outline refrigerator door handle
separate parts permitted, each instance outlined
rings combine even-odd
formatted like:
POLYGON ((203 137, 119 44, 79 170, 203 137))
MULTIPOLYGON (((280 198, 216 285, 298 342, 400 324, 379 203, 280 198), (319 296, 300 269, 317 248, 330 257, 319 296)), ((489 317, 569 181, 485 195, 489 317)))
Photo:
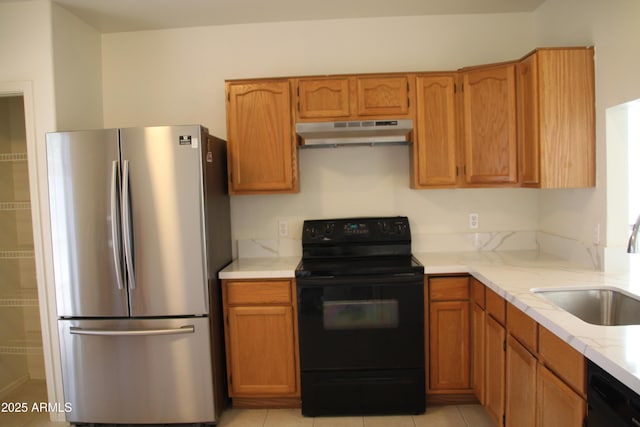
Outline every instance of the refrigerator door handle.
POLYGON ((135 280, 135 274, 133 258, 133 232, 131 226, 131 213, 130 202, 129 179, 129 160, 124 160, 123 165, 122 200, 122 214, 123 232, 125 255, 125 261, 129 282, 129 287, 132 291, 136 287, 135 280))
POLYGON ((76 327, 70 327, 70 334, 77 335, 109 336, 144 336, 165 335, 188 334, 195 333, 195 329, 194 325, 188 325, 177 328, 159 329, 120 330, 98 329, 88 329, 76 327))
POLYGON ((110 199, 111 221, 112 246, 117 282, 117 286, 120 290, 124 289, 124 281, 122 269, 122 255, 120 233, 120 223, 118 209, 118 161, 113 161, 112 164, 111 200, 110 199))

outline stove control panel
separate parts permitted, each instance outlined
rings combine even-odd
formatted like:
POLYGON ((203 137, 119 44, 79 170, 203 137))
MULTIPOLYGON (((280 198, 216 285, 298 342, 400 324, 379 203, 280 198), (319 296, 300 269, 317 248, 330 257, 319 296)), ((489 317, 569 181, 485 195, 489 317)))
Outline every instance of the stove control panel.
POLYGON ((378 218, 353 218, 318 220, 310 220, 304 221, 302 241, 308 243, 322 243, 320 242, 332 243, 353 241, 366 242, 411 241, 410 231, 408 217, 380 217, 378 218))

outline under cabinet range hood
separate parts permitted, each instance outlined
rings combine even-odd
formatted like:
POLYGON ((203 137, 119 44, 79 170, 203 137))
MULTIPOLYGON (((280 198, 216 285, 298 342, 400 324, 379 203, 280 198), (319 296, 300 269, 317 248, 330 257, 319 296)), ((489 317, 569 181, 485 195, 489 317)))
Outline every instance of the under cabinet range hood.
POLYGON ((312 148, 335 147, 358 145, 372 146, 377 145, 406 145, 411 142, 409 138, 413 128, 413 120, 408 119, 400 120, 376 120, 329 122, 305 122, 296 124, 296 132, 303 142, 300 148, 312 148))

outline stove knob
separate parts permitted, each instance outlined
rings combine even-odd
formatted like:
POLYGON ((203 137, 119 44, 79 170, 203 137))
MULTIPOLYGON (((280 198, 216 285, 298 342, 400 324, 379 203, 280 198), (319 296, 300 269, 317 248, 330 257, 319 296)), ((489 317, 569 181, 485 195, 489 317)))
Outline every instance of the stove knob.
POLYGON ((313 227, 308 227, 307 229, 306 227, 305 233, 308 236, 312 239, 315 239, 317 236, 317 232, 315 228, 313 227))
POLYGON ((327 223, 325 226, 325 230, 324 233, 325 235, 329 235, 333 234, 335 228, 335 224, 331 223, 327 223))

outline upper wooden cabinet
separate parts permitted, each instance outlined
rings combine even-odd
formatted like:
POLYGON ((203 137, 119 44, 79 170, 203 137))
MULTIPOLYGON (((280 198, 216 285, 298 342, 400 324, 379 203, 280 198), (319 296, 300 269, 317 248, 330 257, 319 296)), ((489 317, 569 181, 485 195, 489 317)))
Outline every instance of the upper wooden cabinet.
POLYGON ((226 82, 227 102, 227 125, 229 190, 230 194, 284 193, 298 191, 297 152, 292 120, 290 83, 288 79, 269 80, 237 81, 226 82))
POLYGON ((464 158, 465 186, 514 186, 518 184, 517 163, 518 159, 517 146, 516 105, 516 63, 501 64, 462 70, 463 88, 464 158))
POLYGON ((356 114, 359 116, 388 116, 394 118, 400 118, 410 116, 410 103, 409 99, 410 86, 408 76, 395 76, 391 77, 355 77, 357 100, 357 105, 356 114))
POLYGON ((452 72, 417 73, 356 74, 227 81, 227 127, 230 194, 261 194, 299 192, 296 122, 373 120, 382 119, 412 119, 414 123, 411 148, 411 187, 417 189, 471 187, 511 187, 568 188, 595 186, 595 105, 593 48, 540 48, 517 61, 463 68, 452 72))
POLYGON ((521 178, 523 187, 558 188, 591 187, 595 185, 594 69, 593 56, 593 48, 554 48, 552 49, 538 49, 523 59, 518 65, 517 79, 519 111, 518 121, 521 158, 521 178))
POLYGON ((457 74, 451 73, 442 75, 434 74, 417 75, 416 80, 416 116, 414 138, 414 143, 411 148, 412 162, 411 184, 413 188, 455 187, 458 182, 456 114, 456 104, 455 93, 457 74))
POLYGON ((304 119, 347 118, 351 116, 349 78, 314 78, 312 79, 301 79, 297 80, 298 112, 298 119, 304 119))
POLYGON ((378 75, 364 75, 362 76, 347 76, 315 77, 294 79, 297 97, 297 104, 296 108, 298 121, 337 120, 354 120, 376 118, 411 118, 410 97, 411 86, 409 76, 403 75, 382 76, 378 75))

